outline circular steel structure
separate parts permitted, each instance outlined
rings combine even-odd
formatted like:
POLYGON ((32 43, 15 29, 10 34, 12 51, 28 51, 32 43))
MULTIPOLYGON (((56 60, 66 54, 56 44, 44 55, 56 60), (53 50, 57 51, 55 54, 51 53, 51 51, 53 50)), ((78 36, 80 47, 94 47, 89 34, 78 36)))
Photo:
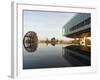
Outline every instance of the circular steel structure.
POLYGON ((23 39, 23 43, 24 47, 26 50, 26 51, 30 52, 34 52, 37 48, 38 44, 38 38, 36 33, 32 31, 30 31, 26 33, 23 39))

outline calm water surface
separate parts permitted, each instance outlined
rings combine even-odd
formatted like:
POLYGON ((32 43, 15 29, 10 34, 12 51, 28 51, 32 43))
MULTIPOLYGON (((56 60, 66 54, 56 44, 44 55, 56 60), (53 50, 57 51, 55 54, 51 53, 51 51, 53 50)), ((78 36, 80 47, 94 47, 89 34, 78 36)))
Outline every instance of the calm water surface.
POLYGON ((37 49, 33 52, 27 52, 23 47, 23 69, 29 69, 44 68, 48 68, 63 67, 68 67, 83 66, 90 66, 91 64, 90 55, 91 57, 90 53, 90 49, 89 48, 85 48, 78 46, 74 46, 67 44, 58 44, 54 45, 42 43, 40 45, 39 43, 37 49))

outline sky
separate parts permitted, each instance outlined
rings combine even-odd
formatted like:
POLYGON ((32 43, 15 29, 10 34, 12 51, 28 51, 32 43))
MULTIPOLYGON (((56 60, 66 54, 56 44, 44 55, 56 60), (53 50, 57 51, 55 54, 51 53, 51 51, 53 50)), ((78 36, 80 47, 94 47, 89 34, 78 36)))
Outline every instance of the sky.
POLYGON ((32 31, 36 32, 39 40, 44 40, 48 38, 49 39, 53 38, 51 37, 55 37, 55 38, 60 40, 61 39, 69 39, 63 36, 62 35, 62 29, 65 24, 77 14, 75 13, 71 13, 65 12, 67 13, 63 12, 58 12, 44 11, 34 11, 24 10, 23 12, 24 18, 23 16, 24 22, 24 36, 28 31, 32 31))

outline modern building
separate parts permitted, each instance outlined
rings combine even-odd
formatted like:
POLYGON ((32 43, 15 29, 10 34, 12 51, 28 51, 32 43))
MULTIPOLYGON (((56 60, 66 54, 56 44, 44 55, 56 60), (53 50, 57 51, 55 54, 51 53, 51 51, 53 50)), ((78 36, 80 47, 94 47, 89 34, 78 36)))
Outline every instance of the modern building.
POLYGON ((76 39, 79 39, 80 42, 78 43, 85 45, 88 43, 89 45, 90 43, 90 41, 86 42, 88 41, 85 39, 90 39, 91 33, 91 14, 89 13, 77 13, 70 21, 63 26, 63 34, 64 36, 76 39))

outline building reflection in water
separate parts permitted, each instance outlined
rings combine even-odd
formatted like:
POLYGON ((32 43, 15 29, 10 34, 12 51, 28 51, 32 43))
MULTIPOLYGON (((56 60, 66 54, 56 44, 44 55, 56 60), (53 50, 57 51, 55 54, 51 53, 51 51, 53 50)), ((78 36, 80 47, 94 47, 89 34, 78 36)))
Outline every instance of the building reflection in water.
POLYGON ((37 34, 35 32, 31 31, 30 31, 26 33, 24 37, 23 41, 24 49, 25 47, 26 51, 31 52, 37 51, 36 50, 38 46, 38 41, 37 34))
POLYGON ((91 52, 89 51, 91 51, 89 47, 87 47, 89 48, 80 46, 70 45, 72 46, 67 46, 62 48, 62 55, 64 58, 65 59, 72 65, 70 66, 90 66, 91 64, 91 52))

